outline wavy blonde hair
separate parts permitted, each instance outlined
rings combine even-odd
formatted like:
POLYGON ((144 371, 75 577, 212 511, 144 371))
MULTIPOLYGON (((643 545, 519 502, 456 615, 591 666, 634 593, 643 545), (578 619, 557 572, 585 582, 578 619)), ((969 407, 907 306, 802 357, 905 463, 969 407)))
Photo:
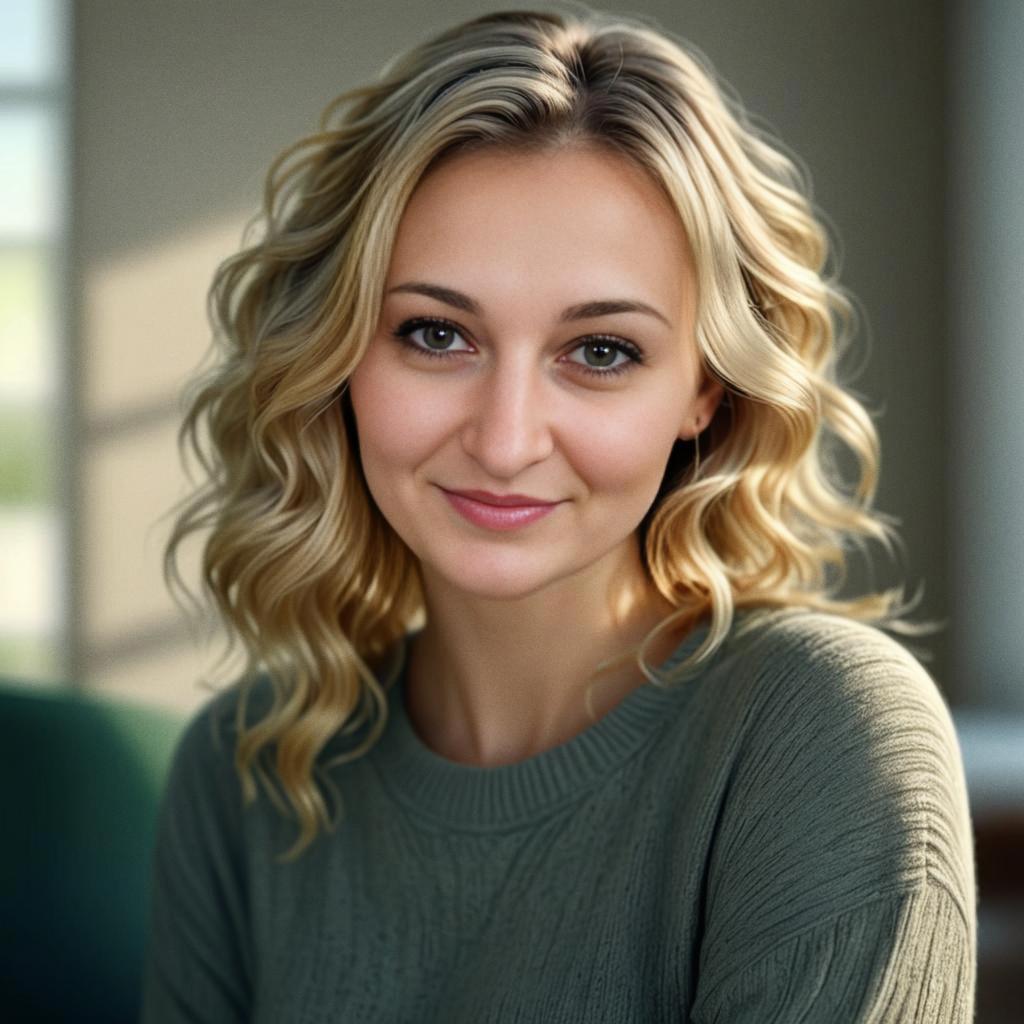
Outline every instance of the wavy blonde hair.
POLYGON ((177 443, 190 441, 206 479, 179 507, 163 561, 168 586, 187 592, 177 568, 177 549, 186 536, 209 529, 202 553, 202 589, 246 658, 236 710, 235 761, 246 805, 257 799, 256 774, 281 812, 298 820, 299 837, 284 859, 296 858, 332 820, 314 774, 331 789, 320 755, 330 739, 370 724, 369 733, 327 765, 360 757, 386 726, 388 682, 378 678, 387 653, 426 616, 417 559, 376 508, 362 475, 347 384, 375 332, 392 244, 406 203, 420 178, 443 157, 485 146, 540 152, 575 144, 603 147, 644 167, 672 200, 692 245, 698 278, 697 342, 703 366, 727 392, 701 442, 677 442, 657 498, 638 530, 649 578, 676 610, 630 654, 653 684, 666 686, 705 663, 726 638, 736 608, 800 606, 830 611, 904 632, 922 631, 898 620, 899 589, 840 601, 848 544, 899 542, 892 520, 871 509, 878 477, 879 439, 865 407, 838 381, 838 363, 855 321, 852 299, 825 270, 830 249, 801 170, 723 89, 700 52, 640 21, 583 9, 563 13, 518 11, 489 14, 449 29, 389 61, 375 83, 345 92, 326 107, 318 130, 281 153, 268 172, 258 237, 220 265, 209 292, 218 363, 193 381, 177 443), (670 678, 661 679, 643 657, 658 630, 709 616, 707 639, 670 678), (273 704, 255 721, 246 710, 252 682, 269 675, 273 704), (835 459, 841 448, 854 458, 857 480, 844 484, 835 459))

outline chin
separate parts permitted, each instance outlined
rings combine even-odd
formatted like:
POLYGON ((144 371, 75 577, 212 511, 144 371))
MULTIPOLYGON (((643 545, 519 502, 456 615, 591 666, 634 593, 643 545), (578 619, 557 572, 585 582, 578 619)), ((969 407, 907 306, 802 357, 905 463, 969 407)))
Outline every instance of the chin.
POLYGON ((467 561, 465 551, 459 564, 429 560, 422 562, 428 575, 442 581, 444 585, 465 594, 483 599, 511 601, 527 598, 572 573, 573 569, 564 567, 560 573, 557 567, 548 565, 545 569, 525 564, 521 556, 513 560, 518 564, 502 564, 503 559, 467 561))

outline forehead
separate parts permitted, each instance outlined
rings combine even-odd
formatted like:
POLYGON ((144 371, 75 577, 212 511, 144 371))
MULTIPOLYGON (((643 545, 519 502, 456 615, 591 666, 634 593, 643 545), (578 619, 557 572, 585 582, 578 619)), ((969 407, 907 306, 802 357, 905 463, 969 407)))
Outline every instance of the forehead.
POLYGON ((659 303, 673 317, 693 288, 692 262, 685 232, 669 199, 647 172, 624 156, 604 150, 572 146, 549 153, 525 153, 489 149, 448 157, 419 182, 401 218, 389 270, 389 287, 411 277, 457 275, 461 284, 480 289, 523 286, 537 297, 546 290, 557 291, 560 302, 568 291, 590 292, 601 287, 659 303))

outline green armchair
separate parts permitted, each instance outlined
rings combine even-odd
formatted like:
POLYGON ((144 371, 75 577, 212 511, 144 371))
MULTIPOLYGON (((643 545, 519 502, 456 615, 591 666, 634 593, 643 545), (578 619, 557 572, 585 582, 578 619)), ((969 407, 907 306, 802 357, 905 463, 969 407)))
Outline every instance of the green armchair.
POLYGON ((167 768, 186 718, 152 708, 83 695, 71 689, 47 689, 0 678, 0 757, 3 821, 0 857, 0 1005, 4 1019, 16 1022, 134 1022, 137 1018, 146 929, 150 864, 159 801, 167 768))

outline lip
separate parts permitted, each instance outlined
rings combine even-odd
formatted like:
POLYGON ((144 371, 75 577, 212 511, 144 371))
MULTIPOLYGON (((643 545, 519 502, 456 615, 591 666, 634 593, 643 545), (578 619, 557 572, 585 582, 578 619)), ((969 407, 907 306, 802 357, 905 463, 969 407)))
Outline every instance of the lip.
POLYGON ((557 504, 557 502, 552 502, 530 496, 519 494, 498 495, 493 493, 479 490, 445 491, 477 502, 500 507, 538 507, 557 504))
POLYGON ((561 502, 546 502, 520 495, 488 496, 492 499, 498 498, 507 504, 499 505, 471 496, 489 493, 480 491, 454 492, 441 488, 450 505, 464 518, 475 525, 494 530, 503 531, 513 530, 539 520, 553 511, 561 502), (533 504, 520 504, 524 499, 533 504))

